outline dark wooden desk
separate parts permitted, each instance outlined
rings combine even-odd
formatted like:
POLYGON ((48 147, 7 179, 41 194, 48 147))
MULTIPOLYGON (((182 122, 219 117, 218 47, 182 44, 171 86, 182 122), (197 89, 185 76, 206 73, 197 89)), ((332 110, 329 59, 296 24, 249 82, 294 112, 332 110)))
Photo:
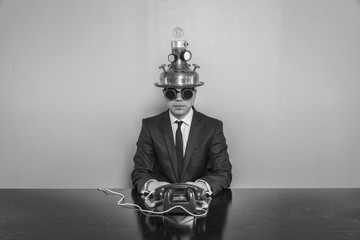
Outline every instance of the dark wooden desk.
MULTIPOLYGON (((29 239, 67 239, 129 239, 133 240, 142 239, 235 239, 239 240, 246 239, 304 239, 308 240, 317 239, 360 239, 360 189, 233 189, 225 191, 213 198, 207 218, 199 218, 185 217, 179 216, 170 218, 159 216, 151 217, 143 214, 136 210, 128 209, 117 206, 118 196, 109 196, 95 189, 77 190, 0 189, 0 240, 29 239)), ((138 195, 130 189, 119 189, 125 196, 125 200, 129 202, 135 202, 139 200, 138 195)))

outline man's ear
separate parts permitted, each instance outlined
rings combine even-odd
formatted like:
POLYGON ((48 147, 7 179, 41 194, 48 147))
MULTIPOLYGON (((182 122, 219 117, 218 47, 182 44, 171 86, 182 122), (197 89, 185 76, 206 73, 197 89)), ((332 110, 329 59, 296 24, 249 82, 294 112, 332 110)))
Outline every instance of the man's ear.
POLYGON ((192 105, 193 107, 195 102, 196 96, 196 88, 193 95, 191 102, 192 100, 192 105))

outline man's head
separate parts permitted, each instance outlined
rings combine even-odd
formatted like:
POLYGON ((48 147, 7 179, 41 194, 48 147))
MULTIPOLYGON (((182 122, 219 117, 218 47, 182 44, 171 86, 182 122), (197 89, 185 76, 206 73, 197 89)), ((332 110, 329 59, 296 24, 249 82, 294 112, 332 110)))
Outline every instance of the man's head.
POLYGON ((197 90, 196 89, 192 87, 193 88, 164 88, 163 91, 165 102, 170 111, 172 115, 178 119, 182 119, 183 118, 187 115, 194 104, 197 90))

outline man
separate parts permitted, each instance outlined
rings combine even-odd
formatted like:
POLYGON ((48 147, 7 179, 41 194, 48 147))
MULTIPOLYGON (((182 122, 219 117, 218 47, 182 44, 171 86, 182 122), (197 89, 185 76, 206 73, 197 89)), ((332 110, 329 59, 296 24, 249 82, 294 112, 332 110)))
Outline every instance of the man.
POLYGON ((173 62, 167 71, 161 66, 164 70, 160 78, 160 82, 155 84, 158 87, 162 87, 165 101, 168 110, 150 118, 143 119, 142 126, 137 145, 137 149, 134 158, 134 169, 131 176, 134 187, 141 193, 148 193, 156 188, 169 183, 188 183, 205 189, 208 194, 213 195, 230 186, 232 175, 231 171, 232 167, 229 158, 226 141, 223 132, 223 125, 221 121, 207 116, 197 111, 194 106, 197 91, 196 87, 203 85, 198 79, 198 75, 195 71, 198 66, 192 71, 188 68, 187 60, 184 55, 187 45, 186 41, 172 41, 173 50, 169 61, 173 62))

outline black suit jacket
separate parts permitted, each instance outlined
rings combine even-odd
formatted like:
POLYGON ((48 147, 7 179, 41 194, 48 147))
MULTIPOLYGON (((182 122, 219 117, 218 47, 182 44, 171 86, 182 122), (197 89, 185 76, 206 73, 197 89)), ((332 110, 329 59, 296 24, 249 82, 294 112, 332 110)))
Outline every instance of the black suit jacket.
POLYGON ((194 109, 194 113, 188 140, 181 174, 179 174, 173 134, 169 116, 169 110, 155 116, 149 118, 143 119, 141 131, 138 139, 136 152, 134 158, 134 169, 131 176, 134 187, 140 192, 144 184, 151 179, 173 183, 182 183, 199 179, 205 180, 211 187, 214 194, 229 187, 232 179, 232 166, 229 160, 226 141, 223 132, 223 125, 221 121, 207 116, 199 112, 194 109))

